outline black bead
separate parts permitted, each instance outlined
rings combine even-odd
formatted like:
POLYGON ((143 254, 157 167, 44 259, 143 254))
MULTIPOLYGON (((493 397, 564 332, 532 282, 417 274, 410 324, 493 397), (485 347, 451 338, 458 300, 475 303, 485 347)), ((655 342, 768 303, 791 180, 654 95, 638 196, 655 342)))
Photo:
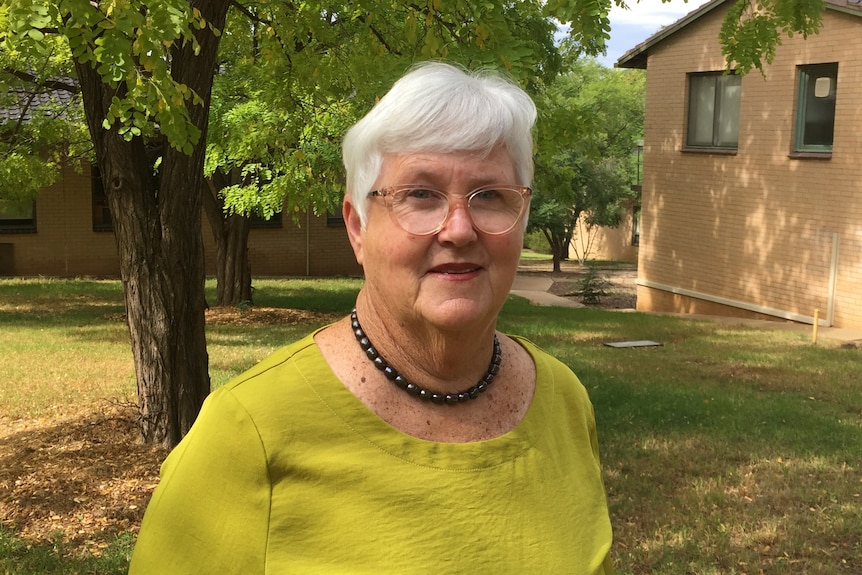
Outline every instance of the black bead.
POLYGON ((382 371, 388 379, 410 394, 418 397, 423 400, 435 403, 452 405, 472 399, 476 399, 491 383, 499 371, 502 358, 502 352, 498 338, 494 334, 492 359, 487 372, 477 385, 459 393, 451 394, 436 393, 411 383, 398 373, 396 369, 390 366, 374 347, 364 332, 359 321, 355 308, 351 312, 351 324, 358 342, 363 350, 376 367, 382 371))

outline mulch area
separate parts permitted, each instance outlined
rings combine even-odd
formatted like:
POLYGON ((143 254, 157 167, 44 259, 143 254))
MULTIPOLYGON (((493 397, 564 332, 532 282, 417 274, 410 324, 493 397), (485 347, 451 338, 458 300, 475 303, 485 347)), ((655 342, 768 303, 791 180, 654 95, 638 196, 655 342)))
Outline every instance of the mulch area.
POLYGON ((147 503, 157 483, 159 466, 167 453, 165 449, 142 444, 138 439, 135 406, 103 403, 61 417, 26 420, 0 419, 0 522, 14 529, 24 538, 39 542, 62 540, 72 548, 98 555, 118 533, 137 531, 147 503))
MULTIPOLYGON (((636 288, 635 281, 637 277, 636 266, 626 266, 600 269, 598 275, 607 282, 605 289, 607 295, 599 297, 599 303, 589 304, 585 307, 600 309, 634 309, 636 305, 636 288)), ((548 292, 581 303, 580 299, 576 294, 588 272, 587 268, 571 262, 564 262, 559 272, 542 269, 538 269, 534 266, 522 266, 519 270, 519 274, 530 275, 538 275, 551 278, 553 282, 548 292)))
MULTIPOLYGON (((98 556, 118 534, 137 532, 147 504, 158 482, 159 466, 168 453, 167 449, 142 444, 138 436, 136 406, 105 401, 100 404, 80 407, 77 411, 36 419, 14 419, 0 416, 0 524, 14 529, 20 537, 36 542, 64 541, 70 553, 90 553, 98 556)), ((254 307, 242 310, 234 308, 215 308, 207 311, 207 323, 214 325, 236 325, 329 322, 339 319, 339 314, 315 314, 299 310, 254 307)), ((634 308, 633 272, 615 271, 609 275, 613 287, 597 308, 634 308)), ((554 282, 550 292, 572 298, 584 270, 570 269, 552 275, 554 282)), ((544 271, 526 269, 522 273, 549 273, 544 271)))

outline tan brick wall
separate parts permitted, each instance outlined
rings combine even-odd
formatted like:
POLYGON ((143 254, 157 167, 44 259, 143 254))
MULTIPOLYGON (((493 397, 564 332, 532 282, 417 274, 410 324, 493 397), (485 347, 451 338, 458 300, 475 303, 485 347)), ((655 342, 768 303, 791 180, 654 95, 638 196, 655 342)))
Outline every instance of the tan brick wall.
POLYGON ((13 243, 14 259, 14 274, 19 275, 75 276, 84 275, 114 277, 118 275, 118 263, 116 245, 113 233, 93 232, 89 168, 82 174, 65 167, 60 181, 42 192, 36 200, 36 217, 37 231, 33 233, 12 234, 0 233, 0 243, 13 243))
POLYGON ((823 319, 829 302, 831 273, 835 272, 834 326, 862 327, 862 148, 862 53, 858 50, 862 31, 862 18, 826 10, 821 33, 804 40, 798 36, 783 41, 772 64, 765 67, 765 77, 755 71, 742 78, 738 153, 730 154, 684 152, 687 96, 686 73, 700 71, 721 71, 725 65, 717 38, 724 11, 721 7, 690 24, 650 50, 647 77, 642 223, 638 279, 652 289, 639 289, 639 310, 682 311, 693 304, 681 302, 700 293, 716 301, 806 320, 818 308, 823 319), (797 65, 839 62, 835 130, 832 159, 790 159, 795 120, 797 65), (833 237, 838 239, 838 257, 833 263, 833 237))
MULTIPOLYGON (((0 233, 0 244, 12 244, 13 274, 21 276, 43 275, 63 277, 80 276, 119 277, 119 263, 114 235, 110 232, 94 232, 89 168, 81 175, 65 168, 61 181, 42 192, 36 200, 36 233, 0 233)), ((356 262, 343 225, 327 226, 326 216, 306 218, 302 213, 300 228, 287 216, 282 229, 252 229, 249 239, 250 264, 253 276, 324 276, 361 275, 362 269, 356 262)), ((215 247, 206 218, 202 216, 207 274, 215 275, 215 247)))
POLYGON ((589 246, 587 250, 587 260, 638 262, 638 247, 632 244, 633 222, 633 215, 630 208, 624 216, 620 225, 615 228, 602 227, 597 230, 589 237, 579 232, 584 229, 584 216, 572 240, 573 246, 570 246, 569 255, 570 259, 577 259, 579 254, 583 254, 585 246, 589 246))
MULTIPOLYGON (((296 224, 288 214, 284 214, 283 227, 252 229, 249 238, 249 258, 252 276, 303 276, 318 277, 362 275, 362 270, 356 261, 348 239, 345 227, 341 224, 328 225, 326 216, 316 217, 302 212, 296 224)), ((204 217, 204 240, 207 274, 215 275, 215 247, 208 223, 204 217)))

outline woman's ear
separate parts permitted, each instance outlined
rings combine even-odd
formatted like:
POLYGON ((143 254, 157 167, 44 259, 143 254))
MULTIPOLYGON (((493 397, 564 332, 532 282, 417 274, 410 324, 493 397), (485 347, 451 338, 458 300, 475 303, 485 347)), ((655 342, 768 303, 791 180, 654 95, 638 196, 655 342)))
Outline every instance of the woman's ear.
POLYGON ((349 196, 345 196, 342 209, 342 213, 345 223, 349 239, 357 261, 359 265, 363 265, 363 228, 361 220, 358 213, 349 196))

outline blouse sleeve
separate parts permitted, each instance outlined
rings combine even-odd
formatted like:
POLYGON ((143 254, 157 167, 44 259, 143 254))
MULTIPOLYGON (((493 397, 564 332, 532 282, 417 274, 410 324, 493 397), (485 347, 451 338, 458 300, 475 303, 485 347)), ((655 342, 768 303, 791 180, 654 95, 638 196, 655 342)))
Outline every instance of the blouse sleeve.
POLYGON ((207 399, 192 429, 165 461, 161 469, 161 480, 146 511, 131 562, 129 575, 165 575, 197 573, 242 574, 264 573, 271 493, 265 449, 255 425, 243 407, 228 390, 224 389, 207 399))

